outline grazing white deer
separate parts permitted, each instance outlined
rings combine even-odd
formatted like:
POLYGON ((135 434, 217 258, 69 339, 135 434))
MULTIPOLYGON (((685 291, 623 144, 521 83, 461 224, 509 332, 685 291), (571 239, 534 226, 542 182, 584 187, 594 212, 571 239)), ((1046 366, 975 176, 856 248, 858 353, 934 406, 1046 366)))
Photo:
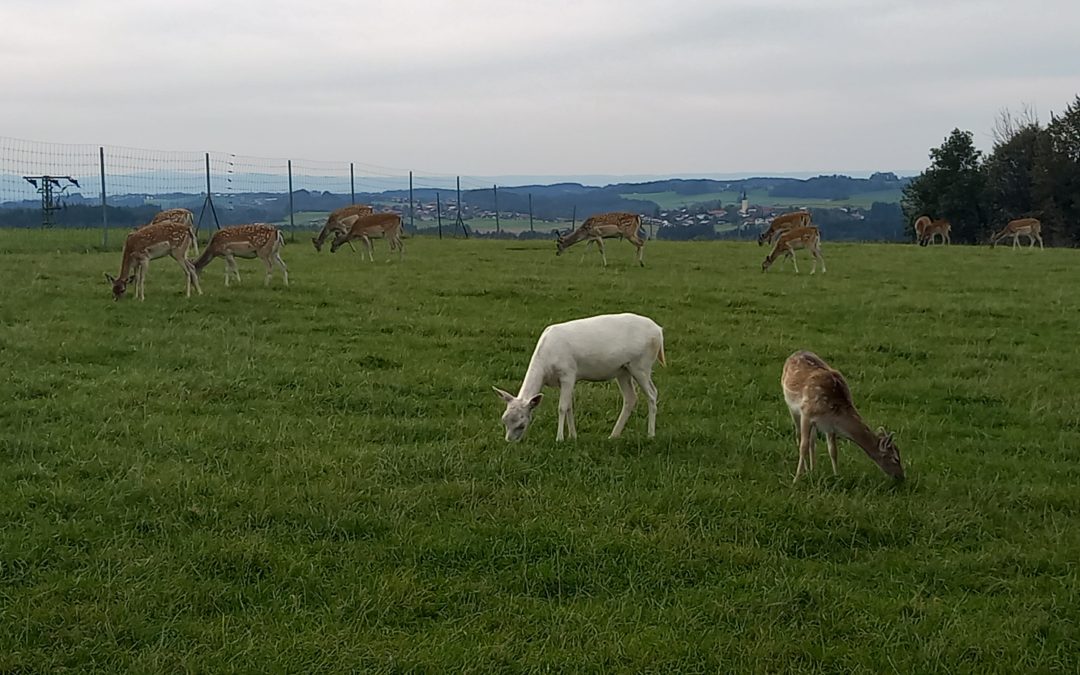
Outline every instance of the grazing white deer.
POLYGON ((261 258, 266 266, 265 286, 270 284, 273 271, 273 264, 277 264, 282 272, 284 283, 288 287, 288 270, 280 255, 280 249, 285 244, 280 230, 273 225, 257 223, 223 228, 215 233, 202 254, 194 263, 195 272, 199 273, 216 257, 220 256, 225 258, 225 285, 229 286, 230 276, 235 275, 236 282, 240 283, 240 274, 234 258, 261 258))
POLYGON ((781 381, 784 397, 795 425, 799 443, 799 460, 795 477, 795 483, 806 469, 813 470, 817 431, 825 434, 834 475, 838 475, 838 463, 836 439, 837 434, 854 441, 888 475, 901 481, 904 477, 899 451, 894 443, 892 434, 880 427, 876 434, 864 423, 853 402, 848 384, 840 372, 832 368, 823 359, 808 351, 799 351, 791 355, 784 364, 781 381))
POLYGON ((374 263, 372 237, 385 237, 388 241, 391 252, 396 249, 399 254, 399 260, 403 259, 404 246, 401 238, 402 230, 402 219, 397 213, 380 213, 356 217, 347 232, 337 234, 331 245, 332 254, 345 243, 351 243, 351 239, 361 239, 365 246, 370 261, 374 263))
POLYGON ((539 337, 517 397, 494 386, 495 391, 507 405, 501 421, 506 428, 506 441, 519 441, 530 424, 533 412, 543 398, 541 391, 544 386, 560 388, 557 441, 564 440, 564 426, 568 428, 570 438, 577 438, 572 399, 576 381, 617 381, 623 398, 623 406, 610 437, 615 438, 620 435, 637 401, 633 383, 636 382, 648 399, 648 437, 654 437, 657 406, 657 389, 652 380, 652 368, 655 361, 665 366, 662 328, 650 319, 639 315, 626 313, 591 317, 548 326, 539 337))
MULTIPOLYGON (((370 205, 362 204, 353 204, 333 211, 329 215, 325 225, 316 237, 311 240, 317 252, 321 252, 322 247, 326 239, 332 234, 336 236, 347 232, 356 219, 361 216, 370 215, 374 212, 370 205)), ((355 248, 350 240, 349 247, 355 252, 355 248)))
POLYGON ((186 296, 190 297, 193 283, 200 296, 202 292, 193 264, 187 259, 186 255, 195 238, 194 232, 186 222, 167 220, 154 224, 147 225, 129 233, 125 241, 120 272, 117 278, 105 273, 106 278, 112 285, 114 300, 119 300, 125 293, 127 287, 132 281, 136 281, 136 297, 141 300, 145 300, 145 279, 150 261, 167 255, 172 256, 183 269, 186 279, 186 296))
POLYGON ((795 273, 798 273, 797 263, 794 252, 804 248, 810 251, 814 260, 811 274, 816 273, 817 261, 821 261, 823 274, 826 272, 825 262, 820 250, 820 232, 818 227, 796 227, 780 234, 775 243, 774 247, 762 264, 762 271, 765 272, 779 256, 783 255, 785 260, 789 257, 791 258, 795 273))

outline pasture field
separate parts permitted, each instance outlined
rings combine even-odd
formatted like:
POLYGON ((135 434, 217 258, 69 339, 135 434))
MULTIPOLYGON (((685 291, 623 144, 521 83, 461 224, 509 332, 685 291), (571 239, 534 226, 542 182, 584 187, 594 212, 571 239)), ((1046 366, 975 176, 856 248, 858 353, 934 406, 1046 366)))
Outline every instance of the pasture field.
POLYGON ((823 244, 829 273, 796 276, 789 269, 758 270, 766 251, 751 243, 649 243, 640 269, 628 243, 608 243, 609 268, 573 249, 557 259, 551 242, 408 239, 405 263, 388 262, 383 240, 373 266, 347 250, 317 255, 303 238, 283 250, 294 285, 263 288, 261 262, 241 262, 243 285, 224 288, 220 259, 203 273, 204 297, 183 298, 181 270, 170 259, 152 262, 144 301, 112 302, 102 272, 117 273, 120 254, 92 249, 101 236, 91 232, 0 232, 0 402, 0 672, 197 671, 535 672, 540 670, 654 672, 1076 672, 1080 667, 1080 260, 1076 251, 823 244), (622 401, 614 384, 580 384, 575 393, 579 440, 555 444, 555 392, 549 392, 524 443, 506 445, 491 384, 517 391, 539 331, 552 322, 612 311, 642 312, 665 327, 668 367, 655 369, 660 401, 657 438, 646 439, 643 401, 619 441, 606 439, 622 401), (863 416, 896 432, 909 480, 894 486, 854 445, 841 442, 839 478, 831 476, 822 441, 816 473, 792 487, 798 451, 779 387, 780 365, 797 348, 810 348, 846 373, 863 416))

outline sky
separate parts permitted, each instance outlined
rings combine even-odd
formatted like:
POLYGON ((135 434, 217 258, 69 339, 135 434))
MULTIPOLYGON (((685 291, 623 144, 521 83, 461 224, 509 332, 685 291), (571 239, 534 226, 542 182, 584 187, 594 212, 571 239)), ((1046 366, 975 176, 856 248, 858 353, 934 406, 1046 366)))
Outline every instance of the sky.
POLYGON ((1067 106, 1080 91, 1080 3, 1075 0, 982 1, 776 0, 430 0, 281 2, 277 0, 1 0, 0 13, 0 136, 43 141, 178 150, 210 150, 257 156, 353 161, 385 170, 492 176, 779 174, 922 170, 929 153, 955 127, 973 131, 978 145, 989 150, 994 119, 1003 108, 1033 107, 1043 119, 1067 106))

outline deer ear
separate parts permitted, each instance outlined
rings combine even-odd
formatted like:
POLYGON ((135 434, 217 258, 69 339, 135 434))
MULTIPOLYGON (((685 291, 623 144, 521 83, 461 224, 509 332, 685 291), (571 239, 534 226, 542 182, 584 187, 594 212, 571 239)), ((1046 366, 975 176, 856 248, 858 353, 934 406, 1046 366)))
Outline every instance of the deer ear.
POLYGON ((133 274, 126 280, 127 285, 128 284, 133 283, 137 275, 133 274))
POLYGON ((107 282, 111 284, 115 282, 115 278, 110 275, 111 274, 105 273, 104 274, 104 275, 107 280, 107 282))
POLYGON ((514 396, 505 391, 493 386, 492 388, 496 393, 504 402, 509 403, 516 399, 514 396))
POLYGON ((535 409, 541 402, 543 398, 543 394, 541 393, 533 397, 529 402, 529 409, 535 409))

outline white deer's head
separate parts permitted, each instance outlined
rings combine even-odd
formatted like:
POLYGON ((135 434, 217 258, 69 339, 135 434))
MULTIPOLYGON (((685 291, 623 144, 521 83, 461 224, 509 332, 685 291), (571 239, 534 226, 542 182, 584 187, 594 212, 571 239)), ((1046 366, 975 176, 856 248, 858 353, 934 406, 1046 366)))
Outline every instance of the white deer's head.
POLYGON ((527 400, 519 399, 511 394, 494 386, 494 391, 506 404, 506 409, 503 414, 501 420, 506 429, 506 441, 513 442, 521 440, 531 422, 533 412, 543 399, 543 394, 538 394, 527 400))

